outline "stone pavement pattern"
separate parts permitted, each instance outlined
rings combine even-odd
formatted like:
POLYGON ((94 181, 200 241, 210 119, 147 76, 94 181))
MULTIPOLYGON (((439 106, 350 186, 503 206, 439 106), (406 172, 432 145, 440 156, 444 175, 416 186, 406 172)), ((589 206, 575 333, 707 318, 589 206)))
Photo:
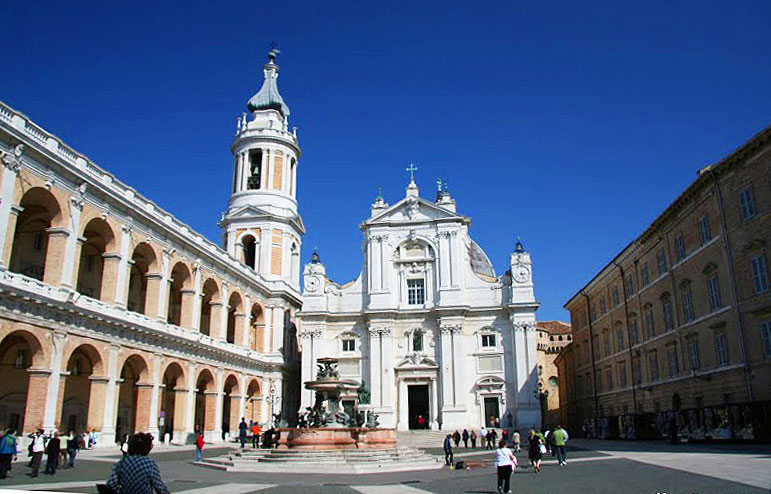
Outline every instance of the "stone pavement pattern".
MULTIPOLYGON (((574 440, 569 451, 569 465, 560 468, 549 456, 541 474, 536 474, 528 467, 525 452, 517 454, 520 467, 512 478, 513 492, 574 493, 700 493, 767 494, 771 488, 771 460, 766 447, 721 448, 684 446, 673 452, 659 444, 574 440), (737 480, 733 472, 738 469, 747 475, 737 480)), ((490 467, 459 471, 446 469, 424 472, 407 472, 390 474, 348 475, 333 471, 326 474, 267 474, 225 473, 196 466, 191 463, 192 451, 175 451, 150 454, 157 461, 172 492, 190 494, 267 494, 312 492, 322 494, 448 494, 452 493, 495 494, 495 470, 490 467)), ((0 489, 18 487, 65 492, 95 492, 94 482, 105 480, 118 456, 81 459, 75 469, 61 471, 54 477, 42 475, 34 480, 27 476, 25 463, 16 463, 11 478, 0 481, 0 489)), ((456 452, 456 460, 464 457, 478 461, 492 460, 492 453, 476 450, 470 454, 462 448, 456 452)), ((212 450, 206 454, 222 454, 224 450, 212 450)))

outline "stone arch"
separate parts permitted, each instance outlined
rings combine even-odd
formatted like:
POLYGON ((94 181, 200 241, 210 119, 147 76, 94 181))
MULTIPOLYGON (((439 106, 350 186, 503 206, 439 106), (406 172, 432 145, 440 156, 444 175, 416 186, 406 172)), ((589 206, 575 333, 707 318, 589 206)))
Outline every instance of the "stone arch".
POLYGON ((84 227, 81 237, 85 239, 80 246, 80 251, 76 289, 81 294, 97 299, 105 299, 114 294, 117 275, 117 263, 119 259, 112 256, 108 258, 108 253, 114 253, 115 247, 115 235, 107 221, 101 218, 93 218, 84 227), (106 287, 113 287, 112 293, 107 293, 106 287), (106 262, 112 263, 110 267, 106 267, 106 262))
POLYGON ((236 289, 230 295, 228 302, 228 310, 226 332, 226 341, 230 343, 239 344, 243 341, 242 337, 244 312, 243 305, 243 300, 240 294, 236 289))
POLYGON ((168 299, 167 322, 179 326, 189 328, 191 327, 192 317, 191 319, 194 292, 193 281, 189 267, 183 261, 178 261, 173 267, 170 273, 169 295, 168 299))
POLYGON ((218 284, 213 278, 207 278, 202 286, 201 293, 201 304, 200 327, 200 332, 211 337, 211 328, 217 328, 217 321, 219 321, 220 312, 222 305, 220 291, 218 284))
POLYGON ((240 256, 239 260, 247 266, 255 271, 259 271, 259 253, 260 241, 254 233, 250 232, 246 232, 241 235, 238 241, 240 252, 240 256))
POLYGON ((225 438, 225 434, 229 433, 231 437, 238 435, 238 426, 240 422, 240 403, 241 397, 239 391, 239 381, 235 374, 230 373, 225 379, 223 385, 223 400, 222 429, 223 439, 225 438))
POLYGON ((136 432, 145 431, 149 428, 150 420, 149 412, 152 390, 152 386, 149 382, 149 370, 146 359, 138 353, 132 353, 124 357, 119 376, 120 382, 116 427, 116 442, 127 434, 132 434, 136 432))
POLYGON ((265 313, 263 307, 258 303, 253 303, 250 313, 250 350, 265 352, 264 344, 265 336, 265 319, 264 321, 265 313))
POLYGON ((214 374, 207 368, 203 368, 198 374, 196 381, 196 393, 194 422, 196 430, 202 431, 212 441, 211 432, 215 430, 216 401, 217 395, 216 382, 214 378, 214 374))
POLYGON ((245 397, 246 401, 245 411, 247 420, 257 422, 262 422, 262 385, 258 378, 252 377, 248 382, 246 389, 246 393, 245 397))
POLYGON ((158 293, 160 281, 158 257, 151 245, 145 242, 140 242, 134 249, 131 256, 127 305, 128 310, 148 315, 152 317, 148 305, 148 298, 157 304, 158 293), (153 281, 149 278, 154 275, 153 281))
POLYGON ((32 369, 45 367, 46 358, 41 339, 31 332, 21 329, 9 330, 0 340, 0 396, 2 400, 0 419, 0 429, 10 428, 19 432, 31 432, 43 425, 43 409, 39 405, 39 401, 46 393, 48 381, 48 373, 44 372, 36 373, 32 369))
POLYGON ((64 371, 64 378, 60 417, 60 429, 67 433, 72 432, 79 433, 93 429, 101 430, 106 387, 108 379, 104 371, 104 361, 100 352, 96 347, 88 343, 84 343, 74 347, 67 358, 63 359, 64 371))
POLYGON ((162 420, 159 424, 160 436, 165 439, 168 433, 168 439, 167 443, 171 441, 179 442, 180 438, 184 439, 185 424, 186 398, 187 393, 184 367, 177 361, 168 362, 162 374, 162 389, 160 405, 160 409, 162 420))
POLYGON ((57 275, 61 275, 65 243, 61 232, 56 232, 56 241, 52 241, 52 229, 65 226, 64 215, 58 201, 50 191, 41 187, 33 187, 24 193, 19 204, 21 211, 17 217, 11 249, 9 266, 11 271, 42 281, 51 281, 57 284, 61 279, 55 279, 57 275), (49 256, 49 251, 55 249, 59 252, 60 256, 49 256))

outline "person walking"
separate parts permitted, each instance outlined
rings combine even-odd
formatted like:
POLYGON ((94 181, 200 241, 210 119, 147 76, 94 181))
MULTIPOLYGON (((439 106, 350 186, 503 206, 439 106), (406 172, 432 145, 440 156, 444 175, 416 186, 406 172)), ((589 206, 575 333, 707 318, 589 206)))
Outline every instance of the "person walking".
POLYGON ((560 467, 567 464, 566 459, 566 443, 569 438, 568 433, 558 424, 554 430, 551 435, 552 439, 553 447, 556 451, 557 456, 560 467))
POLYGON ((456 430, 453 434, 452 437, 453 440, 456 448, 460 446, 459 445, 461 438, 460 432, 456 430))
POLYGON ((203 435, 199 428, 196 432, 196 438, 195 442, 196 446, 196 461, 199 462, 202 460, 202 451, 205 443, 203 435))
POLYGON ((495 463, 497 470, 497 489, 499 494, 508 494, 511 492, 510 487, 510 481, 511 475, 517 464, 517 460, 514 454, 506 445, 505 441, 501 439, 498 444, 498 447, 495 451, 495 463))
POLYGON ((512 441, 515 453, 516 452, 520 452, 521 450, 521 437, 519 431, 515 429, 512 435, 512 441))
POLYGON ((245 417, 242 417, 242 419, 239 425, 239 439, 242 450, 245 446, 247 435, 248 426, 245 420, 245 417))
POLYGON ((454 463, 453 451, 452 450, 451 435, 447 434, 445 438, 443 447, 444 447, 445 458, 445 462, 448 466, 452 467, 454 463))
POLYGON ((68 468, 74 468, 74 464, 76 456, 80 448, 81 436, 71 431, 69 437, 67 438, 66 445, 69 457, 68 468))
POLYGON ((59 460, 57 464, 61 469, 66 469, 69 463, 68 458, 68 451, 66 445, 66 443, 70 436, 66 436, 62 431, 60 434, 60 456, 59 460))
POLYGON ((261 432, 261 428, 259 424, 260 423, 255 422, 252 426, 251 428, 252 440, 252 447, 256 449, 259 445, 259 440, 261 432))
POLYGON ((480 431, 480 447, 482 448, 486 448, 487 442, 486 444, 487 438, 486 439, 487 433, 487 429, 483 426, 480 431))
POLYGON ((136 433, 128 441, 128 454, 115 465, 106 483, 108 488, 119 494, 150 494, 154 491, 158 494, 169 494, 169 490, 162 479, 157 464, 147 456, 152 448, 153 435, 145 433, 136 433))
POLYGON ((465 448, 468 449, 469 433, 467 429, 464 429, 463 434, 462 432, 462 437, 464 444, 465 448))
POLYGON ((487 449, 492 450, 496 447, 495 446, 497 438, 497 431, 493 428, 488 431, 487 438, 487 449))
POLYGON ((508 430, 504 428, 501 432, 501 438, 507 445, 508 443, 508 430))
POLYGON ((13 459, 17 456, 17 443, 14 430, 7 429, 4 434, 0 438, 0 479, 6 478, 8 473, 11 469, 13 459))
POLYGON ((31 439, 30 452, 32 456, 31 465, 32 472, 31 473, 31 477, 38 477, 39 471, 42 461, 42 457, 45 451, 45 437, 43 434, 43 429, 39 429, 28 437, 31 439))
POLYGON ((478 437, 476 432, 473 429, 470 434, 470 438, 472 446, 472 450, 476 448, 476 442, 478 437))
POLYGON ((529 438, 528 457, 535 473, 539 473, 541 468, 541 464, 543 453, 545 449, 542 437, 537 434, 532 428, 528 434, 529 438))
POLYGON ((46 466, 44 473, 52 475, 56 473, 61 449, 61 443, 58 431, 54 431, 53 436, 49 439, 45 449, 47 459, 46 466))

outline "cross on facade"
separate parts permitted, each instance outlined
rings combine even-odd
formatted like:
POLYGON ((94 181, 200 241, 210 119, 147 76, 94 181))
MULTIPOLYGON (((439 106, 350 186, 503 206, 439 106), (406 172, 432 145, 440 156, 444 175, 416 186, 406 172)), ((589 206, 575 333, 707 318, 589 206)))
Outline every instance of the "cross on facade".
POLYGON ((411 181, 412 182, 414 182, 414 172, 418 170, 418 166, 417 168, 413 163, 409 163, 411 164, 405 169, 410 173, 411 181))

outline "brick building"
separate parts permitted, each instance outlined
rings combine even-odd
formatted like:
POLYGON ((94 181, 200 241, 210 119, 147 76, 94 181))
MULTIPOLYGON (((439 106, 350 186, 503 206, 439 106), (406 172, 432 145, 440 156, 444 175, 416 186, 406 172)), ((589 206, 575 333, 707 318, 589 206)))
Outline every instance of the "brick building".
POLYGON ((559 398, 560 376, 555 361, 561 350, 572 341, 571 328, 569 324, 558 321, 540 321, 535 324, 538 362, 538 388, 541 401, 542 424, 546 426, 553 426, 560 421, 559 406, 559 398))
POLYGON ((668 436, 675 425, 680 437, 694 439, 745 439, 768 440, 771 415, 771 285, 768 268, 768 251, 771 241, 771 128, 766 128, 720 162, 699 170, 696 180, 639 235, 565 304, 571 315, 574 341, 556 358, 562 380, 560 403, 562 418, 573 431, 597 437, 646 438, 668 436))
POLYGON ((299 354, 294 317, 302 302, 299 290, 299 248, 303 228, 296 205, 296 165, 300 154, 296 135, 287 129, 288 109, 278 94, 275 80, 279 69, 271 59, 265 66, 265 85, 248 103, 251 119, 241 115, 232 149, 234 156, 233 191, 222 224, 225 248, 215 245, 16 110, 0 103, 0 334, 0 426, 27 433, 36 429, 101 432, 99 446, 108 446, 128 432, 148 431, 177 443, 191 442, 195 427, 200 427, 209 442, 221 441, 227 433, 236 434, 241 416, 263 423, 274 421, 271 411, 292 422, 299 402, 299 354))

